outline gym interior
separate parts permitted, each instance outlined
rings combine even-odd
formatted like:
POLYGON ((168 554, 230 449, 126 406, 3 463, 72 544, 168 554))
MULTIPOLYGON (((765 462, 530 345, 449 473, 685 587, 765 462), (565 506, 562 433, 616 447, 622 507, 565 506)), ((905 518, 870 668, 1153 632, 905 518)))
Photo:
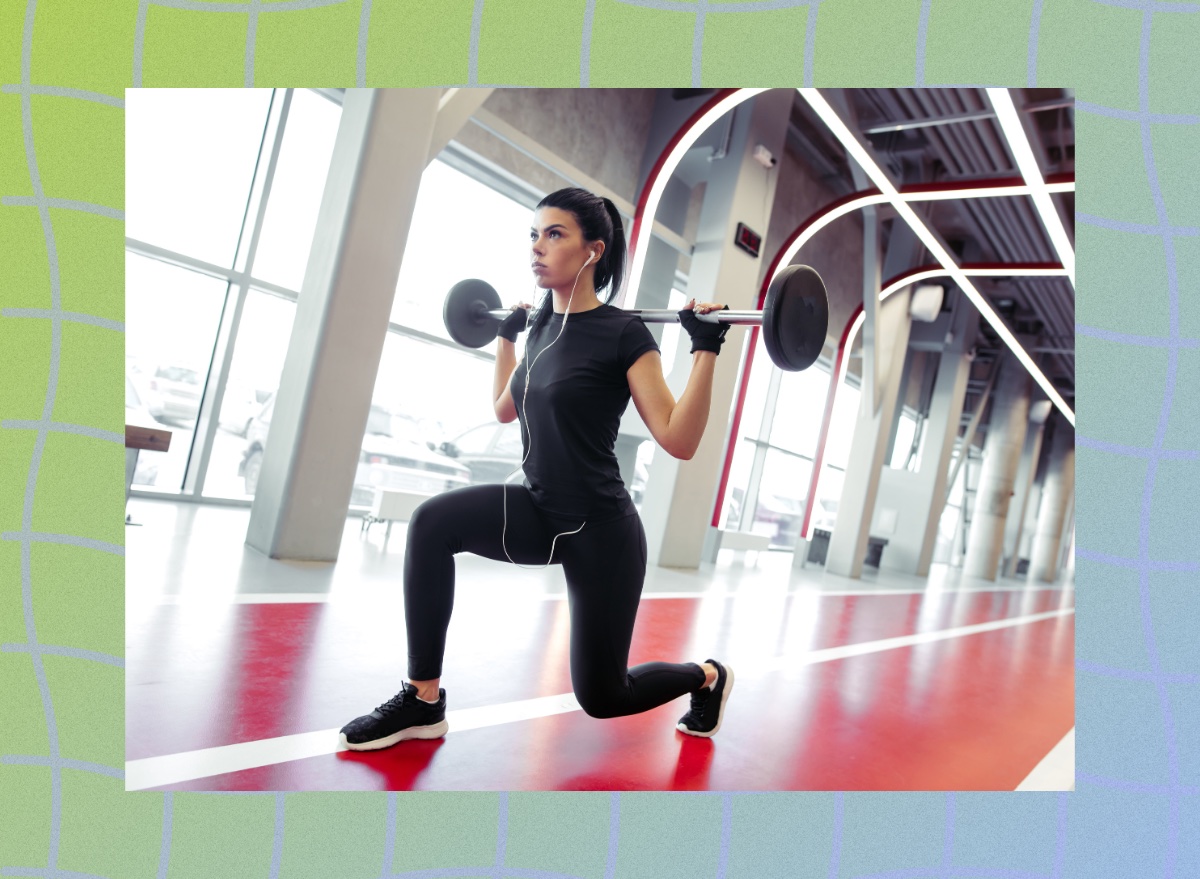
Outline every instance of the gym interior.
MULTIPOLYGON (((1074 94, 1062 89, 133 89, 126 93, 126 788, 133 790, 1057 790, 1074 788, 1074 94), (408 517, 424 498, 470 485, 521 481, 522 433, 494 416, 492 386, 497 342, 468 347, 454 341, 446 295, 462 279, 486 281, 505 307, 540 296, 530 271, 529 219, 543 195, 570 185, 610 198, 623 217, 630 257, 620 308, 677 312, 690 298, 757 315, 731 328, 716 363, 709 417, 699 449, 686 461, 660 449, 631 404, 622 419, 614 454, 647 534, 647 570, 629 660, 697 661, 716 655, 738 670, 722 728, 712 739, 682 735, 674 725, 687 700, 628 717, 594 719, 575 702, 568 664, 570 609, 561 568, 525 569, 462 552, 446 651, 447 736, 364 753, 339 748, 337 728, 395 692, 406 677, 403 584, 408 517), (777 278, 800 264, 822 279, 828 314, 779 306, 777 278), (812 364, 787 363, 789 344, 817 333, 812 364)), ((693 361, 678 322, 647 322, 677 398, 693 361)))

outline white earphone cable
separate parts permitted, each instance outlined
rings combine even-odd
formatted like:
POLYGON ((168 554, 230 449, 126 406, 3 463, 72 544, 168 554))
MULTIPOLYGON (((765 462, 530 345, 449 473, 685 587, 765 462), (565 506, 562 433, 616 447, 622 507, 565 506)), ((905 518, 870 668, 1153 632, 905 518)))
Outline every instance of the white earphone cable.
MULTIPOLYGON (((521 410, 525 415, 525 426, 529 436, 528 446, 519 466, 506 477, 503 483, 504 513, 504 521, 502 533, 502 547, 510 562, 518 567, 531 570, 540 570, 549 566, 553 558, 554 550, 559 537, 578 533, 586 524, 586 520, 574 531, 563 532, 555 536, 552 542, 550 556, 545 566, 525 566, 515 562, 509 554, 506 545, 507 519, 507 490, 508 480, 523 469, 532 447, 532 434, 531 423, 527 413, 527 398, 530 382, 531 368, 543 354, 558 341, 564 331, 571 304, 579 277, 586 265, 591 262, 590 256, 577 274, 559 332, 555 339, 538 353, 526 369, 526 375, 523 393, 521 410)), ((526 344, 526 353, 528 353, 528 338, 526 344)))

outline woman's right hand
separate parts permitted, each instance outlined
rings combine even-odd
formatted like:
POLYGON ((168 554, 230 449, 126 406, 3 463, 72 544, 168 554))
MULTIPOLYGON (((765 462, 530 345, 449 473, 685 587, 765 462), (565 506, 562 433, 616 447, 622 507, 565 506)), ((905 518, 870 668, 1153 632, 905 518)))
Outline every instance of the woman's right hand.
POLYGON ((512 312, 499 324, 498 335, 515 344, 519 333, 526 329, 529 311, 532 307, 531 304, 522 302, 512 306, 512 312))

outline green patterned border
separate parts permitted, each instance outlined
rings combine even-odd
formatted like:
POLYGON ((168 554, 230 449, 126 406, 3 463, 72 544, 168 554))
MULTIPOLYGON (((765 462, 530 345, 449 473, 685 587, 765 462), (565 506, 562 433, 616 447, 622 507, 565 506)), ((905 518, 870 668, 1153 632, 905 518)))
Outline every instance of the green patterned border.
POLYGON ((1179 877, 1200 875, 1200 813, 1200 600, 1196 516, 1200 359, 1200 116, 1200 3, 1153 0, 1011 0, 954 4, 929 0, 439 0, 3 0, 0 4, 0 746, 0 875, 45 877, 326 876, 399 877, 859 877, 1179 877), (126 794, 123 790, 123 512, 120 396, 123 349, 123 94, 128 86, 532 85, 536 86, 933 85, 1072 85, 1077 92, 1079 301, 1077 792, 1073 794, 126 794))

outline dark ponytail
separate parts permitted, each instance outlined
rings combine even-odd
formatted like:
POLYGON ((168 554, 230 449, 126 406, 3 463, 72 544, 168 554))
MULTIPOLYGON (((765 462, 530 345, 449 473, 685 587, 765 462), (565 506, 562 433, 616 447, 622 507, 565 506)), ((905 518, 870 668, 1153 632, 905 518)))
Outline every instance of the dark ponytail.
MULTIPOLYGON (((552 207, 571 212, 579 225, 585 241, 602 241, 606 247, 594 271, 594 286, 597 293, 606 288, 607 292, 604 302, 609 305, 614 301, 624 280, 627 252, 623 223, 616 207, 612 201, 580 188, 564 188, 549 194, 540 201, 535 208, 552 207)), ((547 291, 530 323, 530 335, 548 319, 548 314, 552 311, 551 302, 552 291, 547 291)))
POLYGON ((601 198, 610 219, 611 239, 606 241, 606 249, 595 274, 597 290, 607 286, 608 294, 605 300, 606 304, 611 304, 616 298, 625 279, 627 248, 622 219, 614 203, 607 198, 601 198), (601 274, 602 269, 605 273, 601 281, 601 274))

